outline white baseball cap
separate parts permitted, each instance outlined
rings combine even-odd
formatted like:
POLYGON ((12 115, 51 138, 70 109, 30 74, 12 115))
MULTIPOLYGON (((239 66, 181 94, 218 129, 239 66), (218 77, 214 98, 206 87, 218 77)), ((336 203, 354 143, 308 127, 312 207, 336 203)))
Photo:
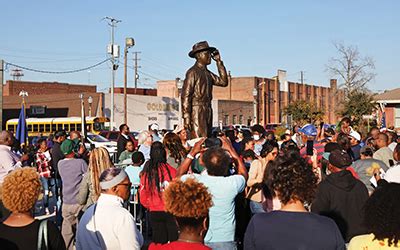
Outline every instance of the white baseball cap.
POLYGON ((349 135, 350 136, 354 138, 358 141, 361 141, 361 136, 357 131, 353 130, 352 129, 349 135))
POLYGON ((153 130, 159 130, 159 128, 158 124, 154 123, 152 125, 151 123, 150 129, 153 130))

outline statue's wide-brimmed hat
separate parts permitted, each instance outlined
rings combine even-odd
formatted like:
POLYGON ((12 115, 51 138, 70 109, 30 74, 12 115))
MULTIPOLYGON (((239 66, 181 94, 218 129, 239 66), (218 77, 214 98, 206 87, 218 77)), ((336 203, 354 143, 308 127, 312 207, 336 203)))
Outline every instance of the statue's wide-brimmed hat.
POLYGON ((195 44, 194 43, 192 50, 188 53, 189 57, 194 58, 196 53, 207 50, 211 52, 215 51, 216 49, 215 47, 211 47, 209 46, 207 41, 201 41, 203 42, 199 42, 195 44))

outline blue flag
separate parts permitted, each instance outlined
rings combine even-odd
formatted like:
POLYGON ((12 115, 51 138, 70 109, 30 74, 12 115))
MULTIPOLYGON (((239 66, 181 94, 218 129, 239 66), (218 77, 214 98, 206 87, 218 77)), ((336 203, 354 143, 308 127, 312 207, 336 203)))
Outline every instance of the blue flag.
POLYGON ((386 127, 386 116, 385 112, 382 113, 381 124, 381 129, 387 128, 386 127))
POLYGON ((21 146, 21 147, 28 144, 28 135, 25 112, 25 106, 23 102, 21 109, 18 122, 16 134, 16 139, 20 142, 21 146))

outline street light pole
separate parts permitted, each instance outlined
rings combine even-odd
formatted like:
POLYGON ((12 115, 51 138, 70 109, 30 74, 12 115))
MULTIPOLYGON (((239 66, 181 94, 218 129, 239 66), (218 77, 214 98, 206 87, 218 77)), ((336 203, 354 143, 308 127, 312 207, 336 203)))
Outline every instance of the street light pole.
POLYGON ((182 106, 181 95, 183 84, 183 80, 179 79, 181 78, 176 78, 176 82, 178 90, 178 98, 179 110, 178 108, 179 116, 179 124, 182 125, 182 106))
POLYGON ((253 108, 254 120, 254 124, 258 124, 257 106, 257 102, 258 90, 257 88, 253 88, 253 89, 252 93, 254 98, 253 103, 253 108))
POLYGON ((127 124, 127 59, 128 49, 133 46, 134 46, 134 39, 132 38, 126 38, 125 42, 124 55, 124 123, 127 124))
POLYGON ((81 103, 81 138, 83 143, 84 141, 85 136, 86 138, 86 134, 85 130, 86 128, 85 125, 86 127, 85 115, 84 104, 85 106, 84 101, 84 95, 82 92, 79 96, 81 103))
POLYGON ((89 96, 88 99, 89 108, 88 109, 88 116, 91 117, 92 115, 92 106, 93 100, 92 96, 89 96))

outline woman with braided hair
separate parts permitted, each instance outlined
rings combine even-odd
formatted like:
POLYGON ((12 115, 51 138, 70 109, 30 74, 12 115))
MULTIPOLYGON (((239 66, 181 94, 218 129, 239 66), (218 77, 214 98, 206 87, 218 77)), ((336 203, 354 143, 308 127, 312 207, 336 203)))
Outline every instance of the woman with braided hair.
POLYGON ((180 138, 177 134, 173 133, 167 133, 163 139, 163 143, 167 150, 168 151, 167 156, 167 163, 171 165, 172 167, 177 168, 178 168, 181 163, 188 153, 187 151, 182 144, 182 142, 180 138))
POLYGON ((149 250, 170 249, 174 249, 209 250, 210 248, 204 245, 204 240, 208 227, 208 213, 210 208, 213 204, 212 201, 212 197, 205 185, 192 178, 188 178, 186 181, 176 180, 170 183, 164 193, 165 209, 174 216, 180 231, 178 240, 164 245, 158 244, 151 244, 149 250))
POLYGON ((164 145, 160 142, 155 142, 151 145, 150 152, 150 159, 145 163, 140 180, 140 203, 149 210, 150 219, 150 223, 153 230, 152 235, 152 241, 156 243, 165 243, 177 240, 178 236, 178 231, 172 215, 165 210, 163 195, 165 190, 176 175, 177 170, 169 165, 166 158, 166 151, 164 145))
POLYGON ((105 148, 101 147, 93 149, 90 153, 88 170, 81 182, 80 187, 79 193, 77 197, 78 204, 84 205, 83 212, 91 205, 95 203, 100 195, 101 191, 99 182, 99 178, 102 172, 107 169, 113 166, 108 152, 105 148))

